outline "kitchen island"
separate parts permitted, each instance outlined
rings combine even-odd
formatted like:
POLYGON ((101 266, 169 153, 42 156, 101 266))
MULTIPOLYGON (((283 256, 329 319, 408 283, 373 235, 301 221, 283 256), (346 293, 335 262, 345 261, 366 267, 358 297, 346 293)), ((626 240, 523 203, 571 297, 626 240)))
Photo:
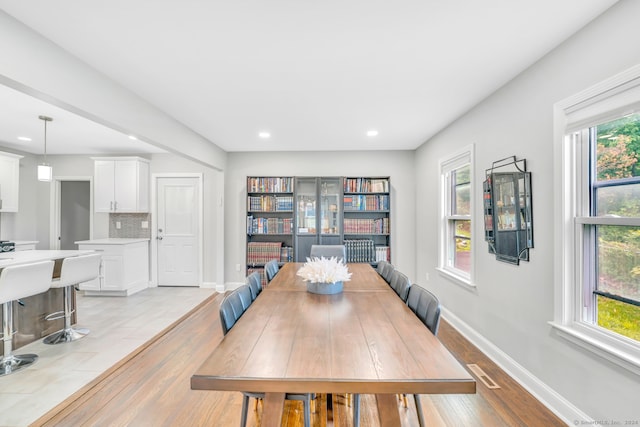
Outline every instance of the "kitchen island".
MULTIPOLYGON (((64 328, 64 318, 48 321, 43 318, 51 313, 60 311, 64 309, 63 288, 53 288, 44 293, 21 299, 21 304, 16 301, 13 302, 14 321, 16 333, 12 341, 14 350, 45 337, 64 328)), ((48 260, 55 260, 53 278, 59 277, 63 258, 80 255, 94 252, 86 250, 24 250, 26 251, 6 252, 0 253, 0 269, 10 266, 48 260)), ((72 314, 72 323, 75 323, 76 313, 72 314)), ((0 355, 4 350, 0 348, 0 355)), ((75 297, 73 306, 75 310, 75 297)))
POLYGON ((75 242, 81 250, 92 250, 102 253, 102 260, 101 273, 99 277, 91 281, 83 283, 79 286, 86 296, 127 296, 148 288, 150 275, 149 266, 149 238, 103 238, 75 242))

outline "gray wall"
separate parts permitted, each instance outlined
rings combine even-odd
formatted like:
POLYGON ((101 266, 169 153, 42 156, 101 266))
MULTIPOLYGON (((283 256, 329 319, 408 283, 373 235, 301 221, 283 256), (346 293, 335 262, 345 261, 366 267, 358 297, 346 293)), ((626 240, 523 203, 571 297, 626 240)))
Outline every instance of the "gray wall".
POLYGON ((640 51, 637 47, 640 31, 637 19, 640 15, 640 2, 622 1, 601 17, 419 148, 416 153, 417 211, 417 276, 423 279, 428 272, 431 280, 424 285, 435 291, 446 308, 516 362, 595 420, 640 420, 638 401, 640 378, 558 337, 548 323, 554 315, 554 195, 559 191, 560 181, 554 174, 553 104, 640 62, 640 51), (483 237, 482 206, 477 202, 474 211, 475 264, 477 289, 470 291, 447 280, 435 271, 438 255, 438 212, 433 202, 438 199, 438 161, 471 142, 476 148, 475 193, 479 202, 485 170, 494 161, 512 155, 527 159, 527 165, 532 172, 533 212, 535 248, 531 250, 531 261, 515 266, 499 262, 488 253, 483 237))
POLYGON ((244 282, 244 267, 246 259, 246 176, 390 176, 391 184, 391 228, 392 262, 413 279, 415 268, 415 227, 414 151, 394 151, 346 152, 293 152, 229 153, 225 181, 225 251, 226 255, 225 268, 225 282, 235 283, 244 282), (241 267, 239 272, 235 269, 238 263, 241 267))

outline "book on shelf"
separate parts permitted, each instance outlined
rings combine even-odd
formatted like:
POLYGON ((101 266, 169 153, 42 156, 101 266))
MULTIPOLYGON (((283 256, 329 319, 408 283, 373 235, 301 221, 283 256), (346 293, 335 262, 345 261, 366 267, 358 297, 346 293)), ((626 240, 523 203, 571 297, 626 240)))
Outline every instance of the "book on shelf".
POLYGON ((389 246, 376 246, 375 251, 375 261, 377 262, 382 261, 386 261, 390 262, 390 250, 389 246))
POLYGON ((292 234, 293 226, 292 228, 293 218, 274 218, 254 217, 250 214, 247 218, 247 235, 272 234, 292 234))
POLYGON ((293 196, 268 196, 264 195, 258 196, 249 195, 247 199, 248 210, 256 212, 293 212, 293 196))
POLYGON ((282 242, 249 242, 247 245, 247 265, 263 265, 273 259, 280 259, 281 253, 282 242))
POLYGON ((293 261, 294 254, 293 247, 283 246, 282 245, 280 252, 280 258, 279 262, 284 263, 293 261))
POLYGON ((389 210, 389 195, 345 195, 343 199, 344 211, 382 211, 389 210))
POLYGON ((293 177, 247 177, 247 191, 254 193, 262 192, 265 193, 289 193, 293 192, 293 177))
POLYGON ((386 178, 345 178, 343 188, 345 193, 385 193, 389 192, 389 180, 386 178))
POLYGON ((377 218, 373 219, 369 218, 344 218, 343 224, 344 230, 344 234, 389 234, 389 217, 377 218))

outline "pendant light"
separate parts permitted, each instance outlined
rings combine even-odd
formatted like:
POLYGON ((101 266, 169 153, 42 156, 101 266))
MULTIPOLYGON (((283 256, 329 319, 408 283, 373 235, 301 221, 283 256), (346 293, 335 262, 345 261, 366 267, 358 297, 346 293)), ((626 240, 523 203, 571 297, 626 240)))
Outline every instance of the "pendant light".
POLYGON ((46 162, 47 150, 46 152, 47 132, 47 122, 54 121, 51 117, 40 115, 39 118, 44 121, 44 159, 43 163, 37 166, 37 175, 39 181, 52 182, 52 167, 46 162))

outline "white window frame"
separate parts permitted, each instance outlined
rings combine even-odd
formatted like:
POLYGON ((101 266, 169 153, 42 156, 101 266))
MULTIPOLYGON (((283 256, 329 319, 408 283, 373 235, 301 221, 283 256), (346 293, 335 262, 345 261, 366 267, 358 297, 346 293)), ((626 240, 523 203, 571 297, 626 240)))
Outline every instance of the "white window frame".
POLYGON ((621 117, 629 113, 640 111, 640 64, 554 105, 554 172, 561 191, 556 194, 555 205, 556 231, 555 235, 554 296, 554 320, 550 323, 557 331, 560 336, 640 376, 640 343, 583 320, 583 291, 587 269, 583 264, 590 246, 584 243, 585 225, 607 223, 618 225, 640 225, 637 218, 594 218, 589 216, 589 144, 588 135, 583 130, 591 126, 621 117))
POLYGON ((470 288, 475 288, 474 279, 474 255, 477 242, 473 230, 475 222, 473 219, 475 191, 474 156, 474 145, 470 144, 461 150, 439 162, 440 182, 440 216, 439 239, 439 257, 437 269, 442 276, 460 285, 470 288), (454 267, 449 263, 451 250, 455 250, 455 231, 451 225, 451 220, 471 220, 471 226, 470 273, 454 267), (451 172, 467 165, 469 166, 470 186, 470 215, 451 215, 450 210, 452 203, 451 197, 452 191, 451 172))

